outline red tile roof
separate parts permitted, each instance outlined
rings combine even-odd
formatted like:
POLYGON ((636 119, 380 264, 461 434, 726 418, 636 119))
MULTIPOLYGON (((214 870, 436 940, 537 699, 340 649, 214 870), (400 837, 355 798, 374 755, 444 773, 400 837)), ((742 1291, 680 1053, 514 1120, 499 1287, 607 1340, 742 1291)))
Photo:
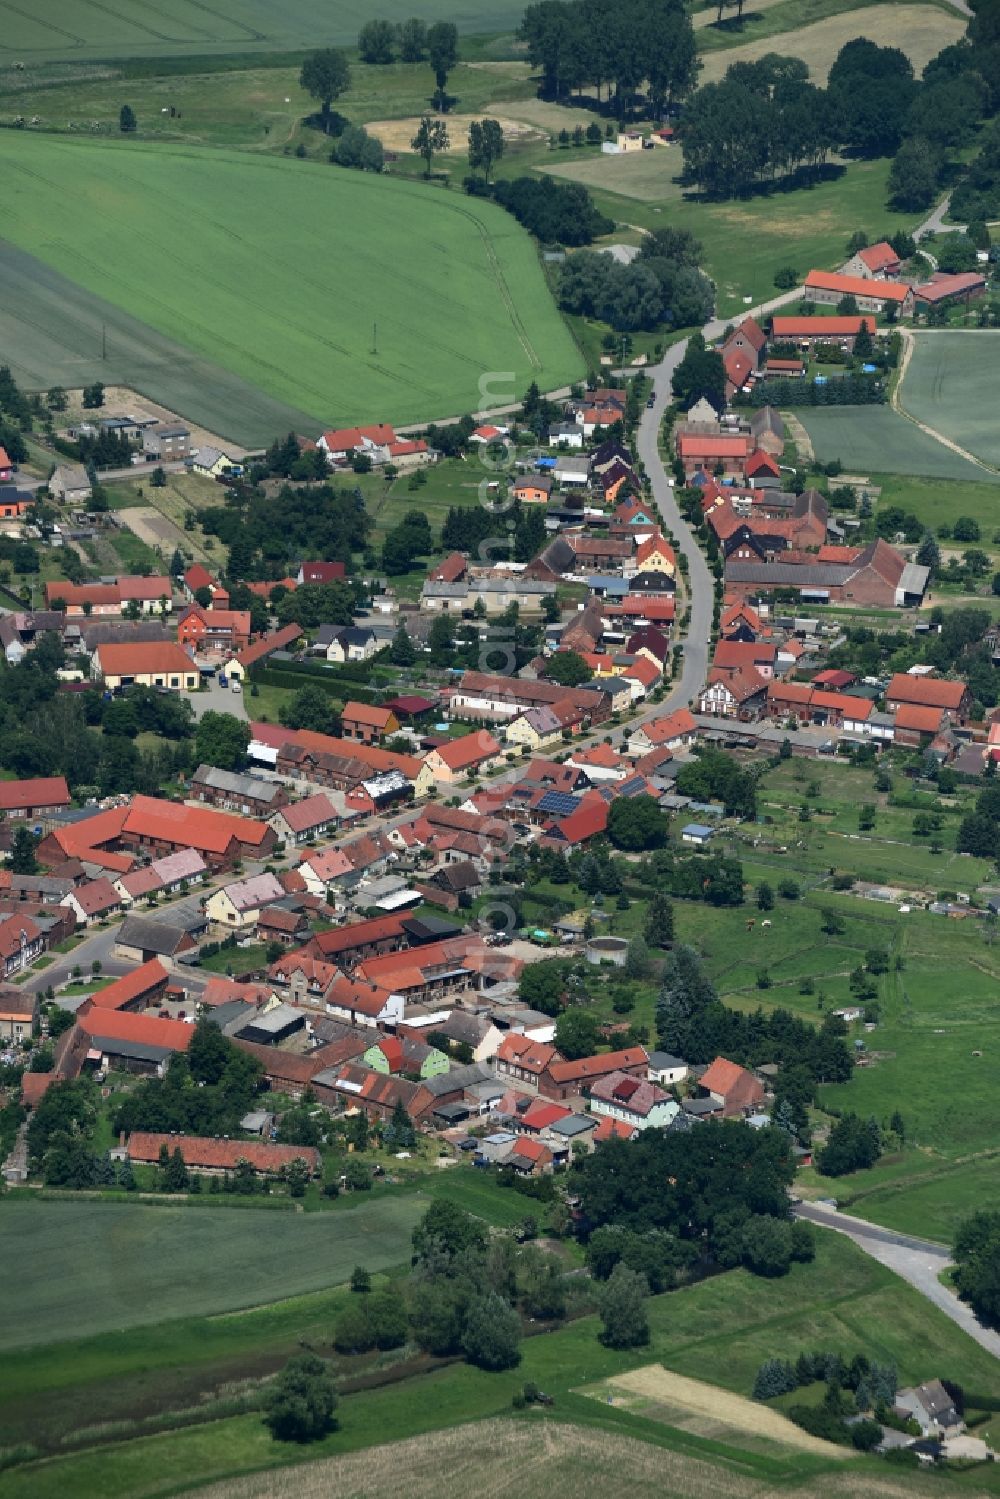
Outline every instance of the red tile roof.
POLYGON ((89 1009, 87 1015, 77 1015, 78 1023, 86 1034, 91 1037, 144 1045, 172 1051, 188 1051, 194 1031, 194 1026, 182 1021, 120 1011, 96 1009, 89 1009))
POLYGON ((872 335, 876 332, 876 320, 873 314, 825 317, 795 316, 775 316, 772 320, 772 337, 776 339, 800 337, 835 338, 856 336, 864 325, 872 335))
POLYGON ((624 1070, 647 1065, 648 1054, 643 1046, 634 1046, 605 1054, 598 1054, 571 1061, 554 1062, 548 1070, 550 1076, 557 1084, 586 1083, 589 1079, 599 1077, 618 1070, 624 1070))
POLYGON ((383 730, 387 728, 390 720, 394 716, 388 707, 354 701, 348 701, 344 705, 341 715, 342 721, 355 723, 383 730))
POLYGON ((329 452, 333 454, 352 451, 360 446, 365 439, 378 446, 387 446, 397 439, 392 425, 381 423, 369 426, 327 430, 322 435, 322 441, 329 452))
POLYGON ((326 793, 319 792, 294 803, 289 803, 279 809, 281 817, 294 833, 302 833, 330 822, 336 817, 336 810, 326 793))
POLYGON ((624 1121, 605 1116, 600 1121, 591 1138, 595 1144, 614 1139, 621 1139, 629 1141, 635 1138, 638 1132, 638 1127, 624 1121))
POLYGON ((64 807, 70 804, 70 796, 64 776, 55 776, 11 781, 0 781, 0 811, 22 810, 51 806, 64 807))
POLYGON ((168 972, 158 960, 152 959, 131 971, 85 1001, 79 1013, 88 1013, 93 1009, 121 1011, 141 998, 150 996, 168 982, 168 972))
POLYGON ((717 1056, 699 1080, 700 1086, 709 1092, 725 1098, 737 1088, 748 1075, 741 1066, 721 1056, 717 1056))
POLYGON ((887 702, 897 702, 938 707, 954 711, 960 708, 967 689, 965 682, 949 680, 925 676, 916 676, 905 673, 897 673, 891 679, 885 693, 887 702))
POLYGON ((196 807, 137 794, 127 810, 123 832, 152 840, 214 853, 225 853, 233 839, 249 848, 260 847, 271 831, 265 822, 203 807, 196 807))
POLYGON ((169 675, 181 675, 198 671, 195 664, 185 650, 175 642, 127 642, 123 643, 107 643, 99 645, 96 652, 99 668, 103 676, 130 676, 150 674, 169 675))
POLYGON ((276 631, 263 637, 240 653, 237 657, 238 663, 246 669, 276 651, 292 645, 303 633, 301 627, 296 623, 290 623, 276 631))
POLYGON ((321 1160, 319 1151, 313 1147, 267 1143, 259 1140, 248 1141, 135 1131, 128 1138, 127 1149, 130 1160, 146 1163, 157 1162, 162 1147, 166 1146, 170 1155, 179 1149, 186 1166, 212 1170, 233 1170, 240 1161, 246 1161, 258 1172, 276 1174, 296 1160, 304 1161, 312 1176, 318 1172, 321 1160))
POLYGON ((350 952, 370 943, 395 938, 402 941, 404 917, 397 913, 348 924, 313 936, 312 945, 325 958, 350 952))
POLYGON ((896 728, 923 733, 935 734, 940 729, 944 711, 941 707, 925 706, 909 703, 902 703, 897 709, 894 722, 896 728))
POLYGON ((874 273, 893 267, 898 268, 900 264, 900 258, 888 242, 882 241, 862 249, 859 253, 859 257, 866 266, 874 273))
POLYGON ((901 304, 909 296, 910 288, 906 286, 819 270, 810 270, 804 283, 806 288, 836 292, 841 296, 851 295, 861 298, 876 298, 901 304))
POLYGON ((436 747, 434 753, 453 772, 458 772, 495 756, 501 752, 501 745, 487 730, 478 730, 460 738, 449 741, 436 747))
POLYGON ((726 457, 746 458, 753 450, 753 439, 748 435, 741 434, 733 435, 682 433, 677 436, 677 447, 681 456, 687 458, 701 458, 712 459, 726 457))

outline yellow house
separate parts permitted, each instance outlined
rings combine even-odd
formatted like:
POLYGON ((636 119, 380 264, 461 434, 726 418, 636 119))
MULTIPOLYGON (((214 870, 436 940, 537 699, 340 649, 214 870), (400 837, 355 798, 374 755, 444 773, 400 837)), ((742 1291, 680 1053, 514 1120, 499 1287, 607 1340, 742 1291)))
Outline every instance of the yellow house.
POLYGON ((639 571, 661 572, 669 576, 674 576, 676 569, 676 556, 669 542, 661 536, 657 534, 640 543, 636 553, 636 564, 639 571))
POLYGON ((620 154, 643 150, 643 137, 641 132, 636 131, 618 132, 616 143, 620 154))
POLYGON ((244 933, 255 929, 262 909, 285 896, 284 889, 274 874, 266 872, 247 879, 234 882, 217 890, 206 899, 204 907, 206 914, 212 922, 233 932, 244 933))
MULTIPOLYGON (((421 772, 428 771, 438 785, 453 785, 470 775, 494 768, 502 758, 502 748, 499 742, 484 728, 440 745, 428 754, 421 772)), ((418 789, 421 780, 418 774, 418 789)))
POLYGON ((192 469, 194 473, 215 479, 220 477, 236 466, 233 460, 224 452, 212 446, 204 446, 195 452, 192 459, 192 469))
POLYGON ((193 692, 198 690, 200 683, 200 671, 185 650, 175 642, 130 642, 102 644, 98 646, 92 661, 92 675, 103 680, 105 688, 114 689, 133 684, 150 687, 164 687, 172 690, 193 692))
POLYGON ((437 783, 433 771, 426 759, 422 764, 419 772, 414 781, 414 796, 416 800, 433 794, 436 789, 437 783))
POLYGON ((562 745, 564 741, 564 734, 573 732, 582 722, 581 712, 570 705, 558 703, 551 705, 544 705, 523 711, 505 727, 508 746, 520 747, 522 753, 562 745))

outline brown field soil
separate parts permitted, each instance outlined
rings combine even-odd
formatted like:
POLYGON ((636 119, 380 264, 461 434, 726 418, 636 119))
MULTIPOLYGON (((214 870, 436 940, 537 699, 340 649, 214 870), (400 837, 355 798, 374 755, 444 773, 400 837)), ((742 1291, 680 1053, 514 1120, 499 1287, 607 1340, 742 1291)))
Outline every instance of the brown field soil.
MULTIPOLYGON (((387 150, 408 153, 412 151, 412 142, 420 123, 420 117, 414 116, 409 118, 370 121, 365 128, 379 139, 387 150)), ((468 133, 471 123, 482 116, 464 115, 449 115, 446 120, 451 152, 466 152, 468 144, 468 133)), ((522 142, 540 139, 543 133, 539 128, 523 121, 511 119, 505 116, 497 116, 503 129, 507 143, 522 142)))
POLYGON ((639 1397, 634 1409, 641 1411, 643 1402, 651 1402, 657 1407, 656 1418, 722 1441, 738 1442, 743 1437, 763 1437, 800 1450, 833 1459, 845 1459, 855 1455, 852 1451, 813 1437, 776 1410, 710 1384, 669 1371, 659 1364, 651 1364, 590 1387, 582 1392, 600 1398, 623 1399, 628 1404, 631 1397, 639 1397))
MULTIPOLYGON (((738 1472, 730 1465, 716 1464, 604 1430, 594 1430, 531 1417, 478 1422, 348 1455, 225 1481, 197 1491, 196 1499, 398 1499, 402 1474, 407 1499, 444 1499, 472 1493, 493 1499, 517 1499, 544 1494, 546 1499, 588 1499, 621 1490, 624 1477, 630 1499, 755 1499, 768 1499, 776 1492, 773 1482, 738 1472)), ((916 1474, 897 1475, 841 1467, 781 1486, 786 1499, 922 1499, 940 1487, 916 1474)), ((982 1499, 982 1490, 965 1489, 966 1499, 982 1499)))
POLYGON ((715 82, 733 63, 754 61, 771 52, 798 57, 808 65, 812 82, 825 86, 829 70, 839 51, 846 43, 862 36, 878 44, 900 47, 910 59, 918 76, 928 61, 945 47, 958 41, 965 31, 962 20, 930 6, 902 4, 874 6, 837 15, 793 31, 705 55, 699 83, 715 82))

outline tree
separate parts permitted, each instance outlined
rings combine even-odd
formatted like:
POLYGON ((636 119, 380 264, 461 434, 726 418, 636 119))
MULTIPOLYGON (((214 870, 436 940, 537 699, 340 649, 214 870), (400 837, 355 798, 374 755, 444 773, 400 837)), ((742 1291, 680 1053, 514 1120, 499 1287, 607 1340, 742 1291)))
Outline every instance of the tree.
POLYGON ((767 881, 761 881, 757 888, 757 893, 756 900, 758 908, 762 911, 769 911, 773 909, 774 905, 774 896, 773 889, 767 881))
POLYGON ((574 688, 591 679, 593 673, 582 657, 575 650, 557 650, 546 663, 545 678, 565 687, 574 688))
POLYGON ((357 1264, 351 1273, 350 1285, 351 1291, 360 1294, 368 1294, 371 1290, 371 1276, 366 1267, 357 1264))
POLYGON ((435 616, 428 634, 428 644, 430 648, 430 659, 433 666, 444 667, 450 666, 454 658, 455 641, 452 620, 447 614, 443 613, 435 616))
POLYGON ((473 1299, 469 1305, 462 1340, 462 1348, 470 1363, 491 1372, 515 1367, 520 1361, 519 1343, 521 1331, 520 1320, 516 1312, 502 1296, 492 1291, 473 1299))
MULTIPOLYGON (((384 164, 384 149, 377 137, 370 135, 364 127, 352 124, 346 126, 337 141, 331 153, 331 160, 340 166, 368 171, 381 172, 384 164)), ((324 454, 321 459, 325 471, 326 459, 324 454)), ((319 477, 326 477, 325 472, 321 471, 319 477)), ((298 477, 294 467, 292 477, 298 477)), ((298 458, 297 463, 304 460, 298 458)))
POLYGON ((979 525, 973 518, 966 516, 961 516, 955 522, 952 528, 952 535, 955 540, 961 542, 974 542, 981 540, 981 531, 979 525))
POLYGON ((499 121, 492 118, 485 118, 479 121, 471 121, 469 128, 469 163, 472 170, 482 170, 488 183, 494 166, 503 156, 505 147, 504 133, 499 121))
POLYGON ((279 714, 281 724, 291 728, 303 728, 317 733, 332 734, 337 726, 330 696, 319 683, 309 683, 296 690, 291 698, 282 705, 279 714))
POLYGON ((555 1029, 555 1047, 570 1061, 593 1055, 596 1050, 598 1039, 598 1025, 596 1017, 577 1006, 564 1010, 557 1018, 555 1029))
POLYGON ((649 850, 662 847, 666 844, 669 828, 669 821, 652 796, 644 793, 634 797, 623 797, 612 801, 608 811, 607 832, 608 838, 615 847, 631 852, 649 850))
POLYGON ((941 559, 940 549, 936 540, 931 532, 926 531, 916 554, 916 564, 935 570, 939 568, 941 559))
POLYGON ((752 1399, 759 1401, 765 1401, 795 1390, 799 1383, 795 1370, 788 1360, 769 1358, 762 1363, 757 1371, 752 1392, 752 1399))
POLYGON ((713 350, 707 349, 703 335, 699 331, 689 338, 686 353, 673 373, 672 384, 674 398, 685 411, 698 400, 705 397, 719 413, 725 409, 726 376, 721 356, 713 350))
POLYGON ((672 947, 674 940, 674 914, 672 902, 662 892, 656 891, 650 900, 644 930, 644 940, 650 947, 667 948, 672 947))
POLYGON ((250 738, 250 729, 248 724, 231 714, 209 710, 199 719, 195 735, 195 755, 198 761, 228 771, 240 770, 246 763, 246 753, 250 738))
POLYGON ((646 1302, 649 1289, 645 1276, 618 1262, 600 1291, 597 1303, 602 1324, 601 1342, 609 1348, 624 1349, 645 1345, 649 1340, 649 1323, 646 1302))
POLYGON ((176 1147, 171 1155, 168 1151, 168 1147, 164 1145, 160 1148, 159 1165, 160 1170, 159 1181, 160 1190, 167 1193, 182 1193, 188 1190, 190 1179, 180 1148, 176 1147))
POLYGON ((940 149, 924 138, 915 136, 903 141, 893 160, 888 177, 888 198, 892 206, 906 212, 918 212, 930 208, 938 194, 943 170, 943 157, 940 149))
POLYGON ((449 139, 446 125, 443 121, 435 120, 428 116, 422 116, 416 133, 411 142, 412 149, 425 160, 425 177, 430 178, 433 158, 436 154, 447 150, 449 146, 449 139))
POLYGON ((96 382, 83 388, 82 397, 82 404, 85 409, 98 409, 103 406, 105 390, 102 382, 96 382))
POLYGON ((330 133, 332 102, 347 90, 350 84, 350 71, 346 54, 337 48, 323 48, 308 54, 302 63, 299 82, 303 90, 320 102, 322 127, 325 133, 330 133))
POLYGON ((303 1354, 291 1358, 266 1393, 264 1422, 276 1440, 306 1443, 320 1439, 336 1428, 337 1424, 334 1414, 338 1399, 324 1363, 313 1354, 303 1354))
POLYGON ((398 32, 401 60, 407 63, 415 63, 423 59, 427 41, 426 25, 421 19, 413 17, 399 24, 398 32))
POLYGON ((520 981, 520 997, 525 1004, 550 1016, 558 1015, 566 988, 566 964, 564 960, 553 958, 530 964, 523 970, 520 981))
POLYGON ((959 1226, 954 1245, 955 1283, 960 1295, 969 1302, 980 1319, 994 1326, 1000 1324, 1000 1210, 979 1210, 959 1226))
POLYGON ((119 117, 119 125, 121 133, 127 134, 135 132, 137 125, 137 120, 132 108, 126 104, 121 107, 119 117))
POLYGON ((419 1260, 432 1258, 436 1254, 452 1258, 467 1250, 485 1248, 487 1233, 483 1223, 456 1205, 444 1199, 437 1199, 428 1209, 412 1233, 412 1243, 415 1257, 419 1260))
MULTIPOLYGON (((437 90, 437 105, 443 110, 447 109, 447 96, 445 92, 448 76, 457 63, 458 43, 458 35, 456 25, 448 22, 436 22, 428 28, 426 36, 426 45, 431 66, 434 72, 437 90)), ((439 149, 447 149, 447 143, 439 149)))
POLYGON ((37 874, 39 867, 35 852, 38 840, 29 828, 23 824, 15 827, 12 839, 8 866, 13 873, 21 875, 37 874))
POLYGON ((57 412, 62 412, 66 410, 68 406, 68 398, 65 389, 61 386, 54 386, 48 390, 46 398, 46 403, 50 410, 57 412))
POLYGON ((777 1277, 787 1273, 791 1264, 792 1254, 791 1224, 767 1215, 753 1215, 745 1223, 742 1230, 741 1248, 743 1261, 755 1274, 768 1277, 777 1277))
POLYGON ((852 1113, 847 1113, 832 1126, 826 1146, 817 1154, 816 1162, 820 1173, 829 1176, 838 1176, 873 1166, 881 1154, 881 1137, 877 1124, 873 1121, 865 1121, 852 1113))
POLYGON ((395 30, 391 23, 385 20, 374 19, 367 22, 361 29, 358 39, 358 51, 362 61, 367 64, 378 65, 391 64, 394 58, 393 47, 395 39, 395 30))

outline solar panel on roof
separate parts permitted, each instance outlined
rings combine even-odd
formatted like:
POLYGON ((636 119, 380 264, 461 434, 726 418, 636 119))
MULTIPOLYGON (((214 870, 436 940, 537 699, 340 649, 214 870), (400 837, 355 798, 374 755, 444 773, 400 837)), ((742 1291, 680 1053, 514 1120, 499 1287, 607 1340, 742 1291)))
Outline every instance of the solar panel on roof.
POLYGON ((618 796, 633 796, 644 792, 646 787, 645 778, 641 776, 634 777, 618 785, 615 789, 618 796))
POLYGON ((555 790, 549 790, 539 802, 537 810, 559 816, 568 816, 577 810, 580 799, 573 795, 555 790))

